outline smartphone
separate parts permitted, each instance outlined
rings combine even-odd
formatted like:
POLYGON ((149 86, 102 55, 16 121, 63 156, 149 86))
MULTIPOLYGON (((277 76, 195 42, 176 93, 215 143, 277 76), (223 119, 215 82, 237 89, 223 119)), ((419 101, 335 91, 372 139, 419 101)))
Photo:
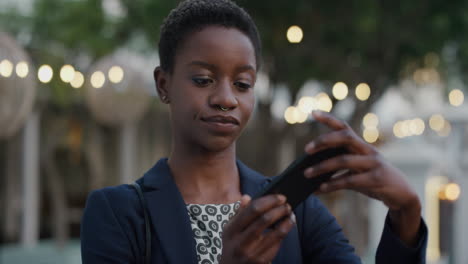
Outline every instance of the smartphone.
POLYGON ((291 206, 293 210, 311 194, 317 190, 321 184, 327 181, 334 175, 345 173, 345 171, 341 170, 322 174, 312 178, 305 178, 304 173, 305 169, 307 168, 334 157, 348 153, 347 149, 343 147, 339 147, 335 148, 331 148, 325 149, 311 155, 305 154, 298 158, 279 175, 273 178, 273 180, 263 188, 260 192, 253 196, 253 199, 261 197, 270 194, 282 194, 287 197, 287 201, 291 206))

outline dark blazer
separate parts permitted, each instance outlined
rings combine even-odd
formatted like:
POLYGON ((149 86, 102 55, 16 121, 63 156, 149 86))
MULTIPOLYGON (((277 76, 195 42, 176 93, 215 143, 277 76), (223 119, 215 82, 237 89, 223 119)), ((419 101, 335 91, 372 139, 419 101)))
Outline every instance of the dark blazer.
MULTIPOLYGON (((127 185, 114 186, 90 192, 81 225, 81 251, 83 263, 141 263, 145 245, 144 221, 142 207, 135 190, 127 185)), ((137 182, 143 187, 144 195, 147 201, 152 223, 152 263, 166 263, 197 264, 195 241, 184 201, 173 179, 166 159, 162 159, 137 182)), ((316 197, 312 195, 295 210, 297 224, 285 238, 273 263, 360 263, 359 259, 334 218, 316 197)), ((387 219, 376 258, 377 264, 388 263, 408 264, 425 263, 425 251, 427 240, 427 229, 422 221, 420 233, 420 240, 416 248, 406 248, 394 234, 387 219)), ((241 193, 253 195, 270 180, 237 161, 240 177, 241 193)))

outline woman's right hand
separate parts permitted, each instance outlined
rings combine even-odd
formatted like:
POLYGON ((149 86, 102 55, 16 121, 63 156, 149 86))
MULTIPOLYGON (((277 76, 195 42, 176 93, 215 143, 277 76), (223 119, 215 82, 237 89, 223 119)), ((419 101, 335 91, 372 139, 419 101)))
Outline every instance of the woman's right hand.
POLYGON ((273 260, 277 253, 284 238, 295 224, 295 219, 291 209, 290 205, 286 203, 286 197, 282 195, 268 195, 251 201, 250 196, 244 195, 241 199, 240 207, 237 213, 224 228, 222 237, 223 247, 220 262, 220 264, 239 263, 253 263, 251 264, 269 263, 273 260), (282 220, 272 228, 271 228, 278 220, 282 220))

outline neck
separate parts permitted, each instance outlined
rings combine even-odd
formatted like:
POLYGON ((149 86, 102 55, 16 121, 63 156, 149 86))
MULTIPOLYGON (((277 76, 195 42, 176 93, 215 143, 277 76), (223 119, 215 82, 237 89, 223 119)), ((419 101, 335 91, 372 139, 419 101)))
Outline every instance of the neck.
POLYGON ((198 149, 196 150, 184 148, 174 143, 168 163, 175 181, 186 203, 197 203, 201 204, 208 203, 229 203, 234 202, 240 199, 240 184, 239 175, 236 163, 236 154, 235 144, 233 144, 226 149, 218 152, 212 152, 198 149))

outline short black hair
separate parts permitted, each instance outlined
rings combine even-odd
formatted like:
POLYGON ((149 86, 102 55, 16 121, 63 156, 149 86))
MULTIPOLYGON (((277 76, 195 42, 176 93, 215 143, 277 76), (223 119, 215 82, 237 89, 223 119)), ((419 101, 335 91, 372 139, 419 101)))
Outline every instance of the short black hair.
POLYGON ((180 46, 182 41, 191 33, 202 29, 207 26, 214 25, 237 29, 245 34, 249 38, 253 45, 256 58, 257 71, 260 67, 261 61, 261 43, 257 28, 251 17, 246 11, 230 0, 187 0, 182 2, 174 9, 169 14, 162 24, 160 34, 159 45, 160 66, 164 71, 173 72, 176 51, 180 46))

